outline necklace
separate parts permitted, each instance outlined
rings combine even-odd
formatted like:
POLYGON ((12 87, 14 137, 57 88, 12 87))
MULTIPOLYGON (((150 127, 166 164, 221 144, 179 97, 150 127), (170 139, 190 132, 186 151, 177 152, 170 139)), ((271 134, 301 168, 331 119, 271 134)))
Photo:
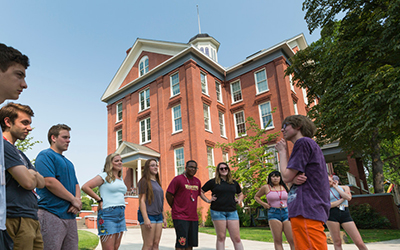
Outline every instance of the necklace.
POLYGON ((192 185, 189 180, 185 173, 184 174, 184 175, 187 181, 189 190, 190 190, 190 198, 193 203, 195 200, 193 196, 193 191, 192 193, 191 185, 192 185))

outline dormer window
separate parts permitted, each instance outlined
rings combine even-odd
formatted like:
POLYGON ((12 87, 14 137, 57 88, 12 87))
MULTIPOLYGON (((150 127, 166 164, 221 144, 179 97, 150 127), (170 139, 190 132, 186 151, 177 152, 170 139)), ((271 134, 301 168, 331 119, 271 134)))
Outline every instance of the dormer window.
POLYGON ((145 56, 140 60, 139 65, 139 76, 142 76, 149 71, 149 60, 147 56, 145 56))

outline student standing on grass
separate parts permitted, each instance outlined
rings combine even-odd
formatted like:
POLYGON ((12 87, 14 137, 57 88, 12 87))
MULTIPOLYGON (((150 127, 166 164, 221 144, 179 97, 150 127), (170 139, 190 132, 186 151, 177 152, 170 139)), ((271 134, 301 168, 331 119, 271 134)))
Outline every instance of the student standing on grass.
POLYGON ((301 185, 293 185, 288 195, 288 210, 296 249, 315 249, 322 250, 327 249, 326 237, 323 224, 327 221, 330 207, 329 194, 329 183, 327 170, 325 160, 322 151, 316 142, 312 138, 316 130, 314 123, 307 117, 300 115, 294 115, 285 118, 282 124, 282 131, 284 139, 281 139, 275 146, 280 156, 280 166, 283 182, 288 183, 292 182, 297 175, 305 175, 306 181, 301 185), (286 141, 291 141, 294 145, 293 149, 288 162, 286 141))
POLYGON ((233 180, 232 175, 227 163, 221 162, 216 166, 215 178, 209 180, 201 189, 202 194, 201 198, 208 203, 211 203, 211 208, 210 212, 217 236, 216 249, 221 250, 225 249, 226 230, 228 229, 235 250, 244 250, 240 237, 240 229, 239 218, 236 207, 236 204, 240 204, 243 200, 244 196, 242 192, 241 188, 237 182, 233 180), (204 193, 211 190, 212 194, 211 200, 207 199, 204 194, 204 193))
POLYGON ((161 187, 158 163, 155 159, 150 159, 145 162, 145 165, 143 171, 143 175, 138 184, 139 190, 139 202, 138 219, 140 223, 141 230, 143 241, 143 250, 154 250, 159 249, 159 244, 162 232, 162 227, 166 228, 167 223, 165 214, 163 210, 164 200, 164 193, 161 187))
POLYGON ((107 250, 117 250, 120 245, 122 237, 124 231, 127 231, 125 217, 125 193, 127 192, 127 188, 122 179, 122 159, 120 155, 116 153, 114 153, 107 156, 104 167, 103 172, 87 182, 82 186, 82 190, 98 202, 98 213, 97 222, 98 234, 101 240, 102 249, 107 250), (99 187, 101 197, 96 194, 93 190, 95 187, 99 187))
POLYGON ((364 243, 360 234, 350 214, 348 206, 348 201, 350 201, 352 197, 348 186, 338 186, 339 180, 338 176, 334 175, 335 176, 329 176, 330 190, 330 197, 331 207, 329 216, 328 220, 326 224, 331 234, 335 250, 342 250, 342 245, 340 235, 340 227, 341 225, 356 245, 360 250, 369 250, 364 243))
MULTIPOLYGON (((18 99, 23 90, 27 88, 27 85, 25 81, 26 74, 26 70, 29 65, 29 58, 25 55, 24 55, 19 51, 0 42, 0 104, 4 102, 6 99, 10 99, 14 100, 18 99)), ((5 250, 13 249, 13 242, 6 230, 6 183, 4 159, 4 152, 3 141, 0 139, 0 249, 5 250)), ((3 136, 0 128, 0 138, 2 138, 3 136)))
POLYGON ((290 245, 290 249, 293 250, 295 249, 293 240, 291 224, 288 217, 287 198, 288 200, 288 189, 286 185, 282 180, 281 175, 279 171, 272 171, 268 176, 267 185, 262 186, 255 196, 255 200, 266 209, 268 209, 268 221, 273 237, 275 250, 283 250, 282 239, 282 232, 284 232, 287 240, 290 245), (267 203, 262 201, 260 197, 266 195, 267 203))

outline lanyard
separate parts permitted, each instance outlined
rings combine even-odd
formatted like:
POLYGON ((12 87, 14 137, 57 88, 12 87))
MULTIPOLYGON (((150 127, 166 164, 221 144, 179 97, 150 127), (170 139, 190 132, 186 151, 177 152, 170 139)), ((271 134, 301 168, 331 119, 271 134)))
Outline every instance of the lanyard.
POLYGON ((279 197, 280 202, 280 206, 283 207, 284 205, 281 197, 282 195, 282 191, 284 190, 281 190, 278 192, 275 187, 274 185, 273 188, 278 195, 279 197))
MULTIPOLYGON (((337 197, 336 196, 332 191, 332 189, 330 189, 331 194, 338 200, 340 199, 337 197)), ((339 196, 340 196, 340 195, 339 194, 339 196)))
POLYGON ((193 196, 193 193, 191 188, 192 184, 190 184, 190 182, 185 173, 184 174, 184 175, 189 185, 188 188, 189 186, 190 194, 190 198, 193 203, 195 200, 193 196))

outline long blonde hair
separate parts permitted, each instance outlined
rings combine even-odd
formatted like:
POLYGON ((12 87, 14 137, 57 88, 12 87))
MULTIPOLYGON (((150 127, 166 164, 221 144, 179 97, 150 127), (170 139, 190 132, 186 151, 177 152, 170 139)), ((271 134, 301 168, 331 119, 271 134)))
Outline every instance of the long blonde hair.
POLYGON ((215 173, 215 182, 216 184, 220 184, 221 182, 221 178, 219 168, 222 165, 226 165, 226 166, 228 169, 228 173, 226 178, 227 180, 225 181, 229 184, 233 184, 234 183, 233 180, 231 172, 229 167, 227 163, 225 162, 221 162, 217 165, 215 173))
MULTIPOLYGON (((156 164, 158 163, 156 159, 150 159, 146 161, 145 164, 143 171, 143 175, 138 184, 140 190, 146 190, 146 200, 150 206, 154 198, 154 195, 152 186, 151 182, 150 165, 153 160, 156 164)), ((159 178, 159 174, 157 171, 157 174, 155 176, 156 180, 161 187, 160 179, 159 178)))
MULTIPOLYGON (((119 155, 118 153, 112 153, 107 156, 106 159, 103 171, 107 173, 106 181, 109 183, 114 182, 116 177, 113 174, 112 170, 113 168, 112 161, 116 156, 120 156, 119 155)), ((122 175, 122 168, 118 173, 118 177, 121 177, 122 175)))

